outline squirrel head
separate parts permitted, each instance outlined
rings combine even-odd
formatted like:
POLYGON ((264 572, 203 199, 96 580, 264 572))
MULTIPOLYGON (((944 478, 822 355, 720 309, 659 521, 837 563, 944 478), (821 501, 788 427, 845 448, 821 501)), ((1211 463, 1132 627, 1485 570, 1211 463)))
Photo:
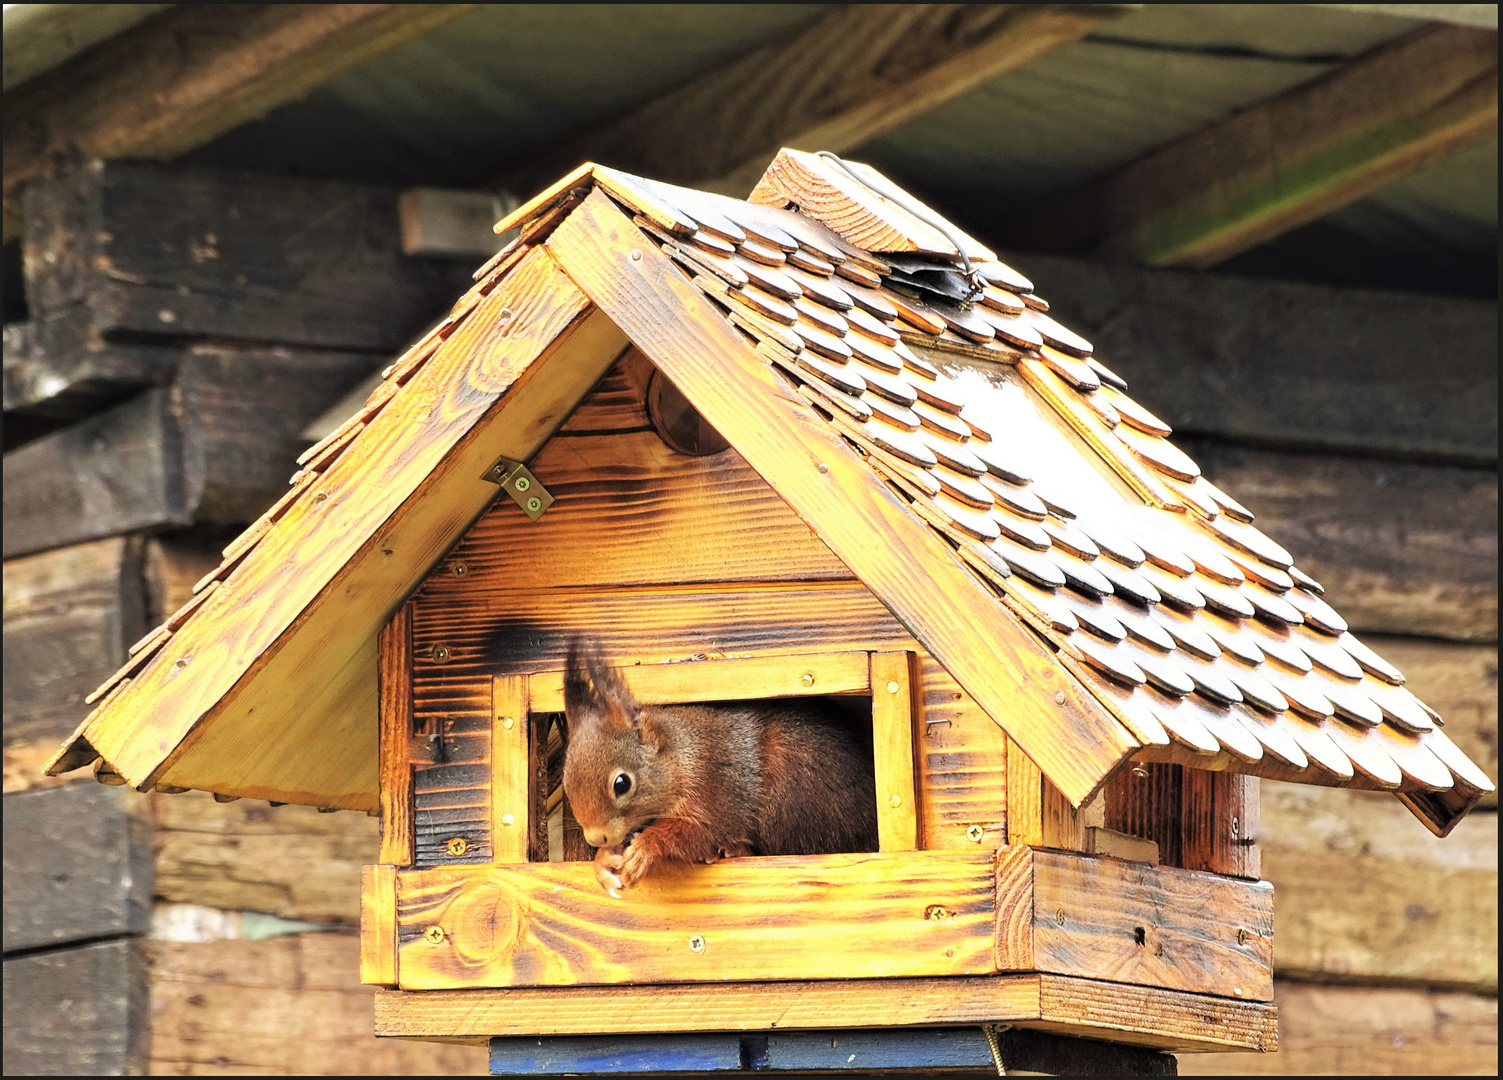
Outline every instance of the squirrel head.
POLYGON ((595 848, 617 846, 662 814, 671 801, 671 770, 660 728, 640 706, 622 680, 596 649, 576 640, 570 646, 564 683, 564 701, 568 736, 563 779, 565 794, 588 843, 595 848))

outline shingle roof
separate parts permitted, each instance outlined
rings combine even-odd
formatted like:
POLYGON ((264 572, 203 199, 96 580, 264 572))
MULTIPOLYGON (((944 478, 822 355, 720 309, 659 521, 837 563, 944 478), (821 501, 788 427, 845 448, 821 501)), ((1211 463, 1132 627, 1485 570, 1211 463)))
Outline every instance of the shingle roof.
MULTIPOLYGON (((1442 732, 1440 718, 1405 688, 1403 675, 1357 639, 1283 548, 1256 529, 1252 513, 1201 475, 1195 463, 1169 441, 1170 427, 1134 400, 1088 342, 1052 319, 1028 279, 917 202, 884 196, 886 181, 858 165, 842 172, 814 157, 784 151, 748 203, 591 167, 579 169, 497 227, 521 226, 521 237, 477 272, 477 284, 441 323, 391 366, 364 408, 302 457, 288 494, 225 550, 225 562, 197 586, 195 599, 132 649, 130 662, 91 697, 104 699, 79 736, 247 559, 333 464, 361 453, 361 433, 520 260, 569 214, 591 184, 603 188, 806 401, 963 560, 1005 608, 1032 629, 1145 748, 1139 756, 1312 783, 1394 790, 1434 830, 1445 832, 1492 784, 1442 732)), ((61 751, 55 770, 85 764, 93 750, 61 751)))

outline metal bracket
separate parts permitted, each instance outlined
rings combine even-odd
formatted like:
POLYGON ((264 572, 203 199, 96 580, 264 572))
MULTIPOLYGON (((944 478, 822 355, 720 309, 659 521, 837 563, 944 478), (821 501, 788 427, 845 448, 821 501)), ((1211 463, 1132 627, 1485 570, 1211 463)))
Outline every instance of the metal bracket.
POLYGON ((522 462, 503 457, 497 460, 484 475, 482 479, 500 485, 532 520, 537 521, 555 501, 552 496, 522 462))

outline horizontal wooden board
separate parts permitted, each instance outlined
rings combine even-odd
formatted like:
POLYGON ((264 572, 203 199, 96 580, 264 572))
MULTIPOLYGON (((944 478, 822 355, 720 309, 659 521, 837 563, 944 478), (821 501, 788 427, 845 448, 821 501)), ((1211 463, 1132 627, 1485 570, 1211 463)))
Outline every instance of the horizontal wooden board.
POLYGON ((112 162, 34 185, 27 195, 24 238, 28 301, 34 311, 48 313, 81 304, 91 327, 104 334, 210 337, 392 353, 448 308, 469 286, 475 259, 415 259, 402 255, 396 217, 397 191, 385 187, 139 163, 112 162))
POLYGON ((1139 268, 1100 261, 1028 255, 1015 260, 1052 306, 1051 316, 1093 341, 1097 356, 1129 382, 1129 394, 1184 434, 1206 434, 1273 445, 1328 447, 1357 452, 1415 453, 1486 462, 1497 461, 1497 308, 1487 301, 1139 268))
POLYGON ((998 854, 997 951, 999 970, 1038 970, 1257 1001, 1270 999, 1272 990, 1273 916, 1272 890, 1265 884, 1240 881, 1217 875, 1056 851, 1009 847, 998 854))
POLYGON ((143 572, 143 546, 139 538, 115 537, 5 561, 3 621, 4 633, 4 745, 64 739, 87 713, 83 698, 125 661, 127 650, 148 628, 143 572))
POLYGON ((169 380, 179 355, 179 349, 157 343, 110 341, 92 331, 83 312, 69 306, 48 316, 4 326, 4 356, 3 405, 6 416, 23 415, 60 420, 77 419, 102 409, 143 388, 169 380))
POLYGON ((896 977, 924 974, 974 974, 992 971, 993 882, 990 851, 806 856, 724 861, 711 866, 664 865, 616 899, 597 883, 592 864, 574 863, 402 872, 398 875, 399 979, 404 989, 661 982, 896 977), (436 925, 444 934, 438 943, 427 939, 436 925))
MULTIPOLYGON (((863 652, 823 654, 793 654, 671 664, 646 664, 617 668, 639 704, 654 704, 761 699, 822 694, 861 694, 871 692, 870 654, 863 652)), ((563 671, 533 675, 529 680, 529 703, 532 712, 563 712, 563 671)))
POLYGON ((1359 631, 1412 634, 1457 640, 1497 641, 1497 470, 1447 467, 1378 460, 1203 445, 1191 447, 1206 475, 1257 514, 1257 525, 1291 552, 1300 567, 1327 587, 1326 598, 1359 631))
POLYGON ((443 662, 446 678, 562 669, 569 641, 581 633, 596 642, 613 664, 632 665, 705 657, 721 658, 761 653, 906 649, 913 640, 871 593, 858 583, 831 582, 788 585, 708 586, 679 588, 566 589, 474 592, 440 605, 429 605, 420 593, 414 619, 414 654, 419 668, 434 664, 434 646, 447 646, 450 658, 443 662))
POLYGON ((1451 1075, 1498 1075, 1498 1006, 1497 997, 1388 987, 1315 985, 1281 980, 1275 982, 1275 1001, 1280 1013, 1280 1037, 1277 1052, 1260 1055, 1200 1053, 1180 1058, 1180 1075, 1451 1075))
POLYGON ((1144 987, 1123 986, 1053 975, 1025 974, 921 979, 847 980, 662 986, 645 995, 639 987, 564 987, 430 991, 377 991, 375 1024, 380 1035, 478 1041, 493 1035, 793 1030, 1007 1023, 1178 1051, 1229 1048, 1268 1050, 1276 1046, 1276 1010, 1268 1005, 1144 987))
POLYGON ((149 1070, 151 1074, 259 1073, 273 1075, 485 1075, 485 1049, 396 1039, 377 1039, 372 1032, 372 988, 357 982, 359 937, 352 933, 306 933, 255 941, 227 940, 199 943, 150 941, 152 1019, 149 1070))
POLYGON ((222 805, 201 791, 173 795, 153 794, 156 896, 163 901, 224 909, 262 912, 293 920, 354 925, 358 924, 361 867, 376 860, 377 820, 359 812, 323 814, 308 806, 271 807, 268 803, 248 799, 222 805))
POLYGON ((3 964, 4 1030, 3 1072, 7 1075, 138 1075, 144 1071, 147 1041, 147 977, 138 940, 128 938, 6 958, 3 964))
POLYGON ((144 797, 124 789, 97 784, 75 784, 4 796, 4 951, 47 947, 123 934, 142 933, 149 927, 152 892, 152 849, 144 797))
POLYGON ((1376 793, 1305 787, 1264 781, 1261 839, 1264 875, 1276 886, 1278 921, 1274 964, 1281 975, 1318 979, 1362 980, 1497 993, 1498 814, 1474 812, 1443 840, 1435 838, 1392 797, 1376 793))

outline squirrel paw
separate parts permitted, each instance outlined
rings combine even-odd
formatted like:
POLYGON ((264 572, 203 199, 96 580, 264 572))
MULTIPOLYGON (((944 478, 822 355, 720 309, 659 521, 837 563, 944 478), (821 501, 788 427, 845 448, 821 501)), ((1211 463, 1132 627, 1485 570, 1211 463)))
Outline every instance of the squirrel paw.
POLYGON ((627 888, 634 885, 644 877, 655 860, 655 855, 639 837, 627 844, 621 862, 619 873, 622 888, 627 888))
POLYGON ((625 887, 621 875, 625 845, 618 845, 613 847, 597 849, 594 860, 596 877, 604 890, 611 896, 619 898, 619 889, 625 887))

